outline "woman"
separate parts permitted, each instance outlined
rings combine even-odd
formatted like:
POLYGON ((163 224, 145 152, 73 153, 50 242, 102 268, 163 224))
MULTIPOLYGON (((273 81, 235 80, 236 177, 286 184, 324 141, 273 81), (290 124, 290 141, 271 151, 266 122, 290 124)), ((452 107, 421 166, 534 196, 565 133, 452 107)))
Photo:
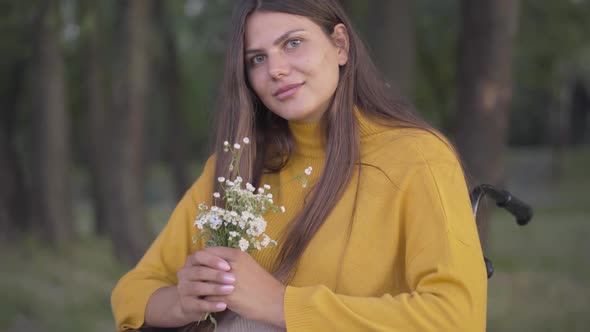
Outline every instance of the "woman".
POLYGON ((227 312, 218 326, 223 330, 357 331, 481 331, 485 330, 486 276, 482 254, 460 163, 449 144, 401 103, 390 99, 391 91, 380 81, 367 52, 337 0, 240 0, 235 4, 232 33, 228 51, 214 155, 207 162, 203 173, 179 203, 170 220, 138 265, 121 279, 112 294, 112 306, 119 330, 144 326, 179 327, 203 319, 207 312, 227 312), (240 172, 245 181, 280 188, 274 200, 287 208, 287 214, 267 214, 267 234, 278 241, 280 246, 248 255, 236 249, 203 247, 190 241, 197 231, 193 225, 199 202, 211 203, 211 194, 218 189, 217 176, 226 176, 229 155, 222 152, 224 140, 235 142, 244 137, 255 138, 241 159, 240 172), (309 165, 315 169, 305 192, 294 183, 284 183, 309 165))

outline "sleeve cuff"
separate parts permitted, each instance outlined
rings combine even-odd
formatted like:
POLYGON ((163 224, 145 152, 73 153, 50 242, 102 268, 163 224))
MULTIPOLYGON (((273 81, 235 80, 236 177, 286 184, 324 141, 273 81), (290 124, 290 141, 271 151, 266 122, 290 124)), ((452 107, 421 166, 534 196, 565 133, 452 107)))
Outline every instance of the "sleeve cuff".
POLYGON ((117 331, 121 331, 129 329, 138 329, 143 326, 145 319, 145 310, 147 306, 147 303, 155 291, 163 287, 169 286, 169 284, 159 280, 147 280, 135 285, 124 285, 126 289, 113 292, 113 295, 111 300, 117 331))

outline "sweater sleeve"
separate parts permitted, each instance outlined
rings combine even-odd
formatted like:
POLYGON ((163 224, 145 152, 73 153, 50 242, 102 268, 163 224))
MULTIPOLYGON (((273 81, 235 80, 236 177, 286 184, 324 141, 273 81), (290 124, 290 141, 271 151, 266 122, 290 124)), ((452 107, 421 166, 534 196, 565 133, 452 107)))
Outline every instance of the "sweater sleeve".
POLYGON ((198 211, 198 204, 202 202, 210 202, 213 183, 213 177, 215 161, 213 156, 207 162, 200 177, 187 192, 175 208, 167 224, 135 267, 121 278, 112 292, 111 303, 117 330, 137 329, 143 325, 146 306, 149 299, 154 292, 160 288, 177 284, 177 272, 185 263, 186 257, 198 247, 192 243, 192 238, 196 231, 193 224, 198 211))
MULTIPOLYGON (((380 294, 374 297, 363 297, 338 294, 323 285, 304 287, 287 287, 284 302, 286 324, 289 331, 479 331, 485 331, 487 281, 480 244, 470 206, 467 189, 460 165, 452 152, 445 146, 443 150, 439 147, 434 150, 415 147, 418 162, 410 168, 410 174, 401 186, 399 196, 401 209, 397 213, 403 226, 405 254, 405 282, 409 291, 398 294, 380 294)), ((379 265, 379 257, 373 257, 374 262, 379 265)))

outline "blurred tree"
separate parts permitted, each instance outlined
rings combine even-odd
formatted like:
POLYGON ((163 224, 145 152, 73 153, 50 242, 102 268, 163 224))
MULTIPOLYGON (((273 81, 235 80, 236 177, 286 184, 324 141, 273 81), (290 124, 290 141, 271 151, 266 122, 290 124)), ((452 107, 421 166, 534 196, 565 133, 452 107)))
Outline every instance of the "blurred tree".
POLYGON ((219 96, 219 87, 222 76, 224 59, 228 36, 229 22, 231 14, 231 1, 218 1, 188 0, 183 12, 185 20, 174 20, 174 23, 185 23, 176 25, 178 33, 178 49, 184 74, 184 99, 186 124, 190 133, 190 153, 191 157, 201 161, 207 158, 210 150, 206 143, 210 141, 209 137, 212 133, 212 118, 219 96))
POLYGON ((416 41, 414 19, 414 2, 409 0, 369 0, 368 39, 373 59, 385 78, 397 90, 410 99, 413 99, 415 76, 415 69, 416 41))
POLYGON ((555 132, 559 126, 568 131, 568 126, 559 122, 559 118, 567 120, 569 114, 558 114, 567 111, 567 105, 562 105, 564 90, 571 88, 574 77, 590 78, 590 64, 588 57, 590 46, 590 1, 578 0, 557 1, 549 0, 522 0, 522 12, 515 49, 515 90, 513 108, 510 114, 510 143, 514 145, 524 145, 559 144, 554 141, 562 135, 555 132))
POLYGON ((120 52, 120 63, 116 63, 113 81, 113 106, 116 116, 110 124, 114 130, 113 158, 109 164, 109 176, 108 180, 109 200, 113 207, 114 216, 113 223, 109 228, 114 245, 116 255, 129 264, 134 264, 142 257, 151 239, 143 198, 144 188, 144 135, 145 113, 147 107, 150 57, 149 40, 152 30, 153 1, 145 0, 131 0, 119 3, 119 9, 123 11, 123 29, 116 47, 120 52))
POLYGON ((167 134, 166 155, 171 165, 176 199, 180 200, 190 186, 190 182, 187 169, 187 162, 189 155, 186 120, 184 116, 184 82, 179 58, 179 54, 174 27, 171 23, 168 6, 172 5, 169 1, 161 0, 156 0, 156 21, 158 29, 161 34, 163 46, 163 54, 160 60, 159 67, 159 72, 161 79, 157 80, 163 88, 165 92, 166 106, 164 107, 167 123, 167 134))
POLYGON ((571 85, 570 110, 571 136, 570 143, 574 145, 579 145, 583 143, 587 135, 588 129, 588 122, 590 111, 590 93, 583 80, 579 77, 574 79, 571 85))
POLYGON ((34 109, 34 129, 33 140, 35 149, 32 175, 33 199, 33 210, 36 214, 34 219, 39 224, 42 238, 49 244, 55 246, 62 245, 73 239, 74 235, 70 189, 70 160, 69 119, 66 110, 66 104, 64 63, 60 45, 60 26, 59 3, 55 0, 49 0, 41 4, 38 28, 36 57, 37 61, 37 69, 33 75, 36 85, 38 96, 34 109))
POLYGON ((27 216, 28 197, 24 181, 23 171, 18 156, 14 140, 16 127, 16 119, 17 105, 25 74, 26 59, 21 59, 18 63, 13 64, 11 72, 5 77, 11 82, 10 86, 2 90, 2 95, 0 101, 2 103, 4 110, 1 115, 0 127, 0 183, 3 183, 0 187, 0 233, 2 233, 3 240, 9 240, 14 238, 19 233, 29 229, 29 220, 27 216))
MULTIPOLYGON (((499 186, 504 181, 504 155, 507 141, 508 111, 511 95, 511 69, 513 41, 517 28, 517 0, 461 0, 461 26, 459 38, 458 69, 458 104, 455 136, 457 146, 465 162, 467 175, 477 183, 488 183, 499 186)), ((484 243, 487 236, 487 220, 485 212, 480 221, 480 236, 484 243)))
POLYGON ((369 10, 369 1, 343 0, 341 2, 350 19, 354 22, 355 28, 359 34, 363 36, 364 41, 368 36, 368 32, 369 10))
POLYGON ((417 13, 416 18, 416 67, 415 102, 418 110, 432 123, 446 133, 450 132, 456 111, 456 84, 457 42, 459 14, 457 2, 451 1, 417 0, 415 4, 417 13))
POLYGON ((109 225, 114 224, 113 206, 109 206, 109 193, 108 189, 109 179, 109 164, 113 159, 109 152, 112 143, 111 140, 112 134, 108 125, 112 120, 112 114, 107 106, 106 79, 105 74, 108 70, 105 61, 105 42, 104 25, 100 9, 96 1, 84 0, 81 4, 82 39, 81 54, 85 62, 86 73, 85 78, 85 100, 87 104, 86 124, 88 141, 86 150, 94 203, 95 223, 95 231, 99 236, 108 234, 109 225))
POLYGON ((14 2, 6 5, 0 13, 0 33, 3 37, 0 41, 3 55, 0 61, 0 104, 2 108, 0 115, 0 184, 0 241, 11 241, 18 240, 18 234, 30 230, 30 219, 28 215, 28 208, 30 200, 25 183, 25 174, 17 148, 16 138, 21 130, 18 125, 18 116, 19 104, 25 94, 27 70, 31 63, 31 50, 28 45, 33 35, 31 17, 27 17, 23 14, 31 10, 30 5, 14 2))

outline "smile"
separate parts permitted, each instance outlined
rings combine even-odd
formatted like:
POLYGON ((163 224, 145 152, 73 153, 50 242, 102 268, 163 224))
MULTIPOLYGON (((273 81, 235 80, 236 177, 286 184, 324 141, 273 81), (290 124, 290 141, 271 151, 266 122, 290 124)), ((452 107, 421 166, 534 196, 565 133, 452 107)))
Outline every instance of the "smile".
POLYGON ((274 97, 281 101, 285 100, 293 96, 299 89, 304 83, 298 83, 296 84, 292 84, 284 86, 275 91, 273 94, 274 97))

